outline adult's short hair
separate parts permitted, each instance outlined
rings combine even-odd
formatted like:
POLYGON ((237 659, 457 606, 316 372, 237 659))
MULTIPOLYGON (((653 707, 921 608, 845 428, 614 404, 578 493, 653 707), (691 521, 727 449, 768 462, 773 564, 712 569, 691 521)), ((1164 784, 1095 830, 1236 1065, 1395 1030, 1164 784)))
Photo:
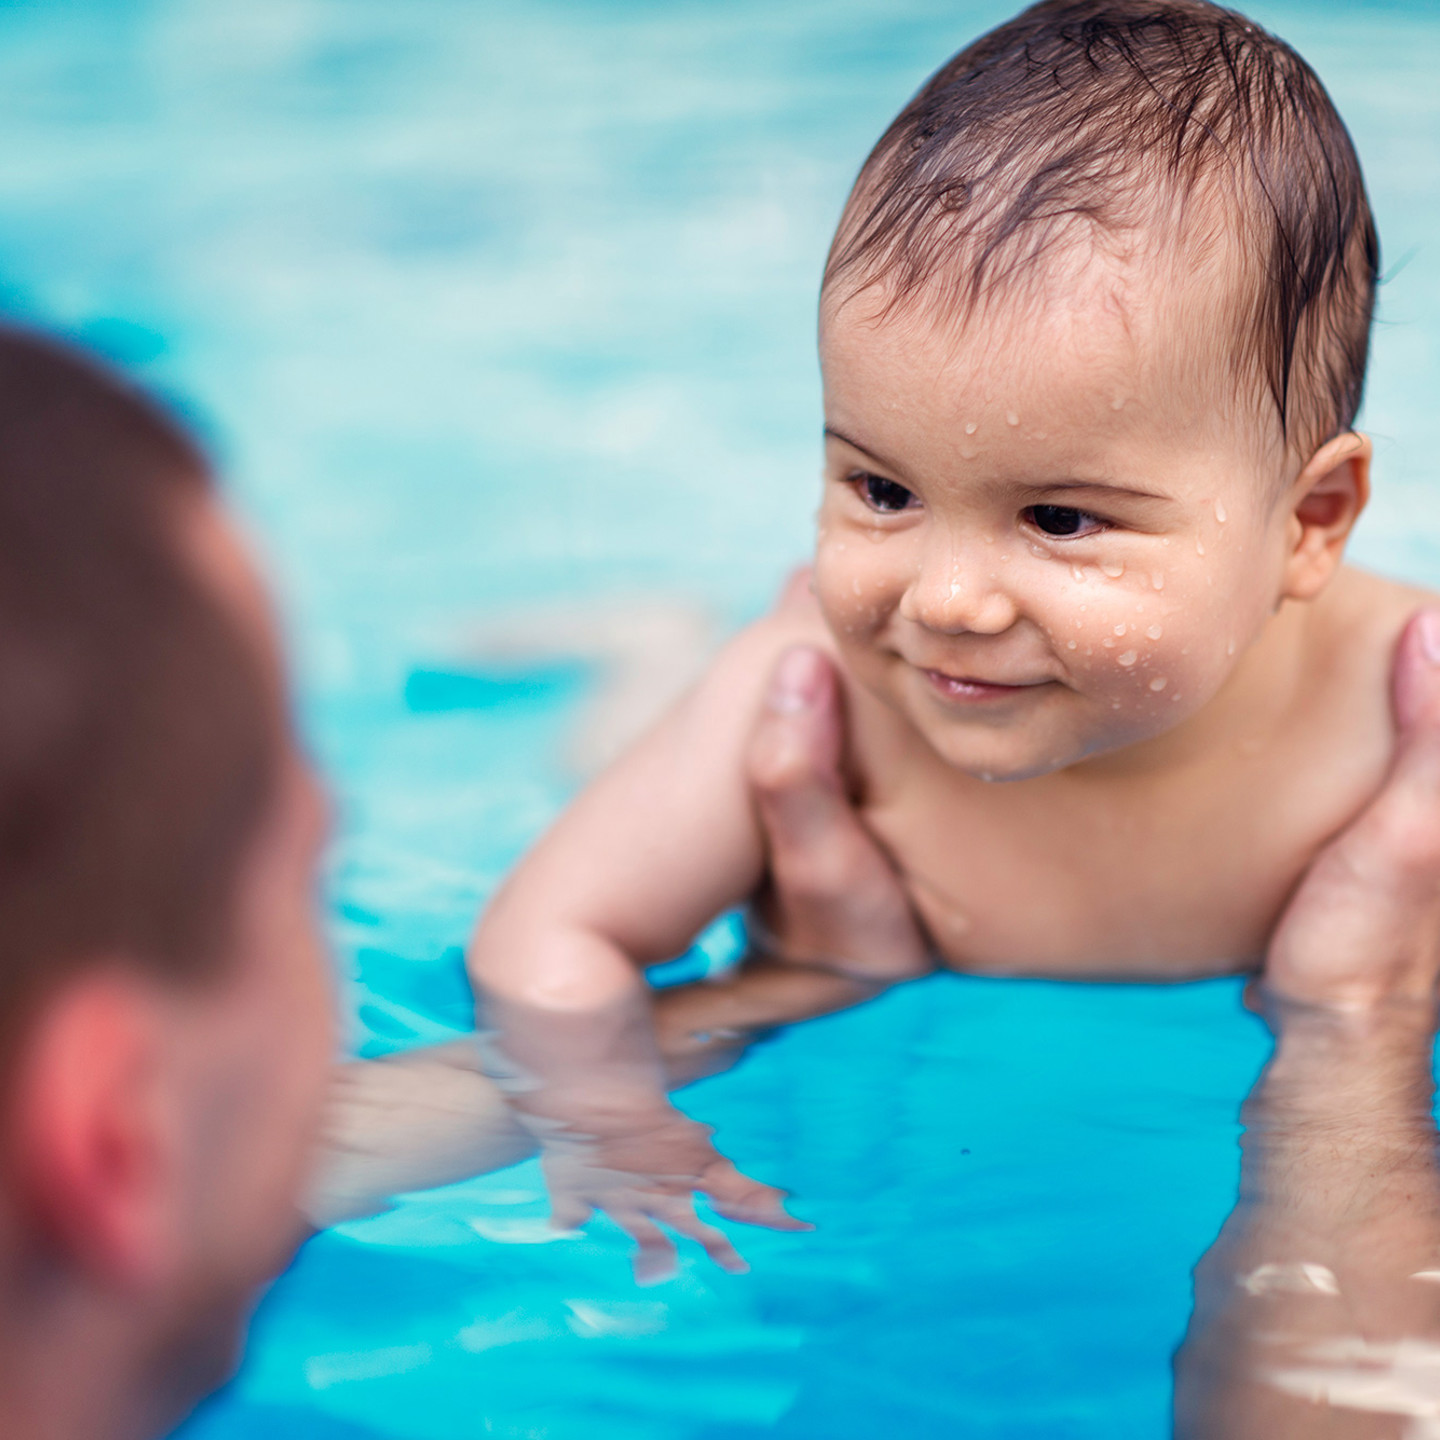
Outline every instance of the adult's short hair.
POLYGON ((825 289, 846 293, 881 285, 896 306, 924 289, 962 312, 1025 288, 1057 253, 1078 244, 1102 247, 1152 231, 1222 251, 1230 293, 1211 312, 1239 381, 1269 395, 1289 444, 1306 451, 1353 424, 1363 389, 1379 259, 1378 240, 1354 146, 1322 83, 1296 51, 1246 18, 1203 0, 1042 0, 975 42, 942 66, 888 128, 859 174, 827 264, 825 289))
POLYGON ((239 871, 277 778, 281 728, 260 657, 182 542, 185 507, 199 508, 211 486, 207 464, 194 443, 157 405, 96 362, 44 337, 0 325, 0 1038, 7 1046, 33 999, 83 965, 116 961, 180 980, 207 975, 224 962, 239 871))

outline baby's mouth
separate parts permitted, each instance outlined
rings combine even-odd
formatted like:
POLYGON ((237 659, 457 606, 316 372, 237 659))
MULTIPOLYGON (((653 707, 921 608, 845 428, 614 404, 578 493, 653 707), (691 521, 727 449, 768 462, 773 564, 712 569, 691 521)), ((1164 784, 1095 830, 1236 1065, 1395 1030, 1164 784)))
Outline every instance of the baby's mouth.
POLYGON ((946 699, 970 702, 998 701, 1014 698, 1026 692, 1040 688, 1051 682, 1044 679, 1016 682, 1004 682, 973 676, 956 676, 933 668, 917 667, 934 691, 946 699))

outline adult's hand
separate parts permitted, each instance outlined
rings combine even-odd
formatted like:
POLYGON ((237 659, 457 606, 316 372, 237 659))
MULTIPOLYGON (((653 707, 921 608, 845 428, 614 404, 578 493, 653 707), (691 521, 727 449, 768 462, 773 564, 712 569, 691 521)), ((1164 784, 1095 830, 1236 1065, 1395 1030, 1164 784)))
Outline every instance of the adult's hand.
POLYGON ((766 837, 770 882, 752 917, 752 952, 729 983, 692 986, 662 993, 655 1004, 660 1043, 677 1084, 727 1067, 749 1043, 769 1029, 861 1003, 893 983, 926 973, 933 965, 930 950, 890 861, 856 815, 842 778, 843 718, 838 680, 831 660, 815 646, 795 646, 780 656, 747 749, 747 772, 758 817, 766 837))
POLYGON ((1397 647, 1392 681, 1397 740, 1389 776, 1375 800, 1315 861, 1293 899, 1272 941, 1263 976, 1266 991, 1278 999, 1355 1010, 1386 1002, 1429 1002, 1435 995, 1440 966, 1440 610, 1424 610, 1410 620, 1397 647))

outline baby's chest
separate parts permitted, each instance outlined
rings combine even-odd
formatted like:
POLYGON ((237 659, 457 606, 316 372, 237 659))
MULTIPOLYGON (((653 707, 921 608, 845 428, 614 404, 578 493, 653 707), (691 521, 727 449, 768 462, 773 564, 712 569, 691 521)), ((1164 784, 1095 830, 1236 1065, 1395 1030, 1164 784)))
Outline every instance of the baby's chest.
POLYGON ((1234 972, 1255 966, 1287 898, 1323 840, 1348 818, 1355 805, 1349 797, 1326 797, 1326 803, 1261 796, 1205 806, 1184 816, 1142 803, 1108 806, 1012 804, 999 786, 993 803, 961 803, 934 788, 917 787, 867 809, 866 821, 890 852, 941 960, 955 969, 1003 974, 1177 978, 1234 972))

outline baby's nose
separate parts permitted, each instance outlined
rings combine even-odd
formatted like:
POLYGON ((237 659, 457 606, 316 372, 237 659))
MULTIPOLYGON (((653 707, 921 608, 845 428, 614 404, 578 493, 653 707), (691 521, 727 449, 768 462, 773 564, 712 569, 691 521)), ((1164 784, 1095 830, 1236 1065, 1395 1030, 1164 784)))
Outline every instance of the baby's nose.
POLYGON ((1001 634, 1017 621, 1018 609, 1003 576, 1004 558, 986 545, 981 555, 959 546, 937 547, 925 556, 920 570, 901 600, 900 611, 902 617, 926 628, 945 633, 1001 634))

